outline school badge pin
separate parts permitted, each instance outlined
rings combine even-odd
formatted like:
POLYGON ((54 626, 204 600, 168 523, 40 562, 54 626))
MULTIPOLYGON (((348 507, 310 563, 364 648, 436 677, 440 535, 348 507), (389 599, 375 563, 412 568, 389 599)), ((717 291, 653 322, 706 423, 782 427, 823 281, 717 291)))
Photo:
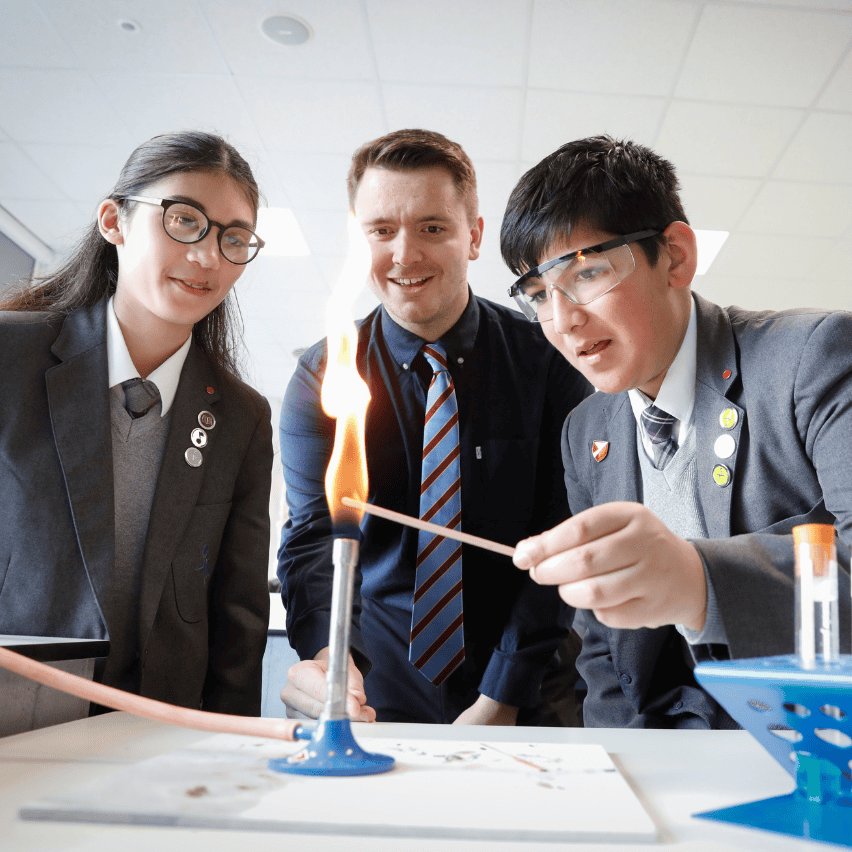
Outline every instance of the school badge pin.
POLYGON ((596 462, 602 462, 608 453, 609 445, 609 441, 599 441, 595 440, 592 445, 592 455, 596 462))

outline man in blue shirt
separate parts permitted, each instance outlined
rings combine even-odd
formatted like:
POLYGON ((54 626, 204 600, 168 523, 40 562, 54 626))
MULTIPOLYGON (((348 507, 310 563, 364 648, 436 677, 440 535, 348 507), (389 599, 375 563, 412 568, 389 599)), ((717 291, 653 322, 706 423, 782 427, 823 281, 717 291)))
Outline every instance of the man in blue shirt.
MULTIPOLYGON (((568 412, 590 392, 590 386, 550 345, 539 330, 516 312, 473 295, 467 283, 467 264, 478 257, 482 236, 473 166, 461 148, 438 133, 404 129, 363 145, 354 155, 349 177, 350 204, 370 243, 373 263, 368 284, 383 304, 359 323, 358 368, 372 395, 365 427, 371 503, 418 517, 425 403, 432 372, 420 348, 436 341, 445 349, 458 403, 462 517, 463 531, 512 545, 565 519, 567 510, 559 460, 559 433, 568 412)), ((352 622, 349 713, 356 720, 509 724, 534 720, 540 701, 540 685, 564 630, 558 626, 559 596, 514 569, 509 558, 465 545, 462 550, 464 661, 438 686, 430 682, 409 661, 418 531, 369 515, 361 523, 361 557, 352 622)), ((322 412, 319 401, 327 354, 323 340, 302 355, 281 409, 281 448, 290 517, 283 532, 278 564, 290 642, 302 661, 291 669, 282 698, 291 710, 316 718, 324 702, 332 578, 332 531, 323 481, 332 451, 335 423, 322 412)))

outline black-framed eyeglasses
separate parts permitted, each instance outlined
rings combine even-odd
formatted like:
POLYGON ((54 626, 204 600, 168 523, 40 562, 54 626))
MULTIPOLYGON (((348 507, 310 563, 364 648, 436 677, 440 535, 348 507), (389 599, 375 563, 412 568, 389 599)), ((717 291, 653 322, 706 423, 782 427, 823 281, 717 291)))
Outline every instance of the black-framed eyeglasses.
POLYGON ((126 200, 161 206, 163 210, 162 217, 163 228, 168 236, 177 242, 188 244, 199 242, 206 236, 212 225, 218 228, 218 247, 222 256, 231 263, 238 265, 245 265, 254 259, 265 243, 255 232, 241 226, 226 226, 209 218, 206 214, 192 204, 183 201, 133 195, 126 196, 126 200))
POLYGON ((557 289, 570 301, 578 305, 585 305, 601 297, 614 288, 635 270, 635 258, 628 244, 657 235, 661 231, 649 229, 621 236, 597 245, 578 250, 547 261, 531 269, 518 279, 508 292, 529 320, 541 322, 552 318, 552 290, 557 289))

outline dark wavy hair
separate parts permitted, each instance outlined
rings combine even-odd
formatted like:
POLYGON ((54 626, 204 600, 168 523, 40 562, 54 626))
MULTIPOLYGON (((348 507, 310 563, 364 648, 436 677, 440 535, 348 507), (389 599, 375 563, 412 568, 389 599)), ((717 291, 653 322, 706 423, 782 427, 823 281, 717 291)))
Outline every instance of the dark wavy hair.
MULTIPOLYGON (((136 204, 127 200, 127 196, 143 194, 146 188, 164 178, 177 173, 205 171, 229 176, 241 187, 251 205, 256 219, 260 194, 250 166, 234 147, 217 135, 198 131, 180 131, 154 137, 137 147, 127 160, 113 188, 105 197, 119 202, 122 212, 129 213, 136 204)), ((59 268, 45 276, 33 279, 24 289, 8 296, 0 304, 0 309, 10 311, 47 311, 66 314, 77 308, 94 305, 115 293, 118 276, 118 259, 116 247, 102 238, 96 221, 88 228, 79 242, 59 268)), ((192 334, 194 341, 215 368, 240 376, 239 349, 242 330, 242 320, 233 290, 226 299, 194 326, 192 334)))
POLYGON ((461 146, 437 132, 419 129, 401 129, 365 143, 354 153, 347 179, 347 184, 350 208, 353 209, 358 187, 367 168, 373 167, 401 171, 412 171, 433 167, 442 167, 450 173, 460 197, 463 201, 471 224, 476 221, 478 214, 478 201, 475 170, 470 159, 461 146))
MULTIPOLYGON (((524 174, 510 195, 501 228, 500 239, 503 259, 512 272, 519 275, 540 263, 549 246, 558 239, 567 237, 577 222, 618 236, 647 229, 662 231, 674 221, 688 222, 679 195, 679 185, 673 165, 650 149, 635 142, 600 135, 566 143, 524 174)), ((639 245, 651 265, 656 264, 664 238, 662 234, 639 241, 639 245)))

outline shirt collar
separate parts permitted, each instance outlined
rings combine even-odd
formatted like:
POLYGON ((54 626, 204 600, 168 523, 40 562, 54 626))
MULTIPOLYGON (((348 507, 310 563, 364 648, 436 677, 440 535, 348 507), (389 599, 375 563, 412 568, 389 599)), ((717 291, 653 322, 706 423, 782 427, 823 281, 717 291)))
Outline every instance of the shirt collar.
MULTIPOLYGON (((477 301, 469 289, 468 303, 460 318, 438 341, 447 352, 448 361, 461 367, 473 349, 479 326, 479 307, 477 301)), ((383 305, 381 311, 381 328, 390 353, 399 366, 404 370, 410 369, 412 362, 426 341, 396 323, 383 305)))
MULTIPOLYGON (((111 388, 133 378, 141 378, 129 354, 123 334, 114 311, 114 297, 110 297, 106 312, 107 324, 108 387, 111 388)), ((182 370, 191 342, 191 334, 186 342, 169 358, 148 376, 146 380, 155 384, 160 394, 162 406, 161 416, 165 416, 172 406, 182 370)))
POLYGON ((697 317, 692 298, 690 298, 690 315, 686 333, 676 356, 666 374, 657 397, 653 401, 638 389, 631 389, 628 393, 634 414, 638 423, 641 414, 651 403, 674 417, 681 423, 688 426, 691 420, 695 397, 696 362, 697 354, 697 317))

